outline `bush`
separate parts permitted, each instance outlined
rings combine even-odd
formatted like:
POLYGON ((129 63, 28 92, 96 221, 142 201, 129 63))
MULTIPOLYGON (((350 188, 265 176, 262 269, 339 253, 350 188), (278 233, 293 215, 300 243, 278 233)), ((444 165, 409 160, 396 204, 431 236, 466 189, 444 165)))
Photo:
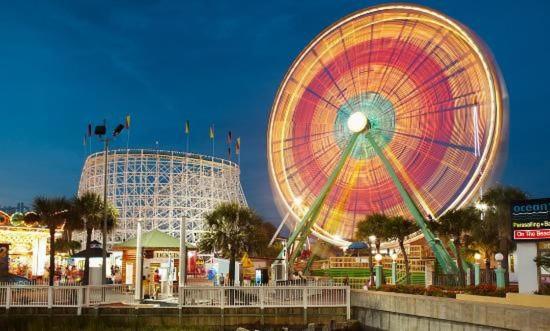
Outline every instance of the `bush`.
MULTIPOLYGON (((377 291, 400 293, 407 294, 422 295, 438 297, 456 298, 456 294, 467 294, 484 296, 505 297, 507 292, 517 292, 517 288, 497 289, 495 285, 490 285, 485 284, 477 286, 457 287, 429 286, 428 288, 418 285, 383 285, 378 289, 373 289, 377 291)), ((550 285, 547 290, 550 294, 550 285)))

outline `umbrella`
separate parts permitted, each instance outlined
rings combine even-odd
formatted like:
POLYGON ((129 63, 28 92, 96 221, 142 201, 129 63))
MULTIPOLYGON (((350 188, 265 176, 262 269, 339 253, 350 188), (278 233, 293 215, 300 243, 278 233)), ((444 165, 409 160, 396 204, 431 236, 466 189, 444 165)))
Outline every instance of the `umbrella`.
POLYGON ((350 244, 347 249, 350 250, 354 250, 357 252, 357 256, 359 256, 359 252, 360 250, 369 248, 369 245, 366 243, 361 241, 357 241, 350 244))

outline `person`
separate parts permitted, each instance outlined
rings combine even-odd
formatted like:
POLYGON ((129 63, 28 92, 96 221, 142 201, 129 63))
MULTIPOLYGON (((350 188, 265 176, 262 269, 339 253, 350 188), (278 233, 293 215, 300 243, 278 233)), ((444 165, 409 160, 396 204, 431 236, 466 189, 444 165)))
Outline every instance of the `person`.
POLYGON ((344 286, 348 286, 349 284, 349 278, 347 275, 344 279, 343 284, 344 286))
POLYGON ((225 282, 225 278, 223 273, 221 273, 220 276, 219 280, 219 284, 220 286, 224 286, 225 282))
POLYGON ((158 298, 160 290, 160 278, 161 280, 160 274, 158 269, 156 269, 154 273, 153 279, 154 285, 154 296, 157 301, 158 299, 158 298))

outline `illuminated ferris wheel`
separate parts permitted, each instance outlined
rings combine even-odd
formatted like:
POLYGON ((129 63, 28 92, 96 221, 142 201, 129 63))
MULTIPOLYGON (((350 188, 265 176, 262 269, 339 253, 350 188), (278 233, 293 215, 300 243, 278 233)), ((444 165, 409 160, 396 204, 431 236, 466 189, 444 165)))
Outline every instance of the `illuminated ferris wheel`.
POLYGON ((463 25, 431 9, 411 5, 392 4, 368 8, 345 17, 322 32, 304 49, 291 66, 280 86, 271 111, 268 135, 268 157, 272 186, 283 210, 293 215, 297 225, 288 241, 302 243, 310 232, 324 240, 343 247, 353 236, 357 223, 370 214, 404 215, 415 220, 438 257, 438 251, 433 236, 425 226, 425 217, 438 217, 450 209, 462 206, 473 198, 487 179, 494 164, 502 138, 506 104, 506 90, 492 57, 479 39, 463 25))

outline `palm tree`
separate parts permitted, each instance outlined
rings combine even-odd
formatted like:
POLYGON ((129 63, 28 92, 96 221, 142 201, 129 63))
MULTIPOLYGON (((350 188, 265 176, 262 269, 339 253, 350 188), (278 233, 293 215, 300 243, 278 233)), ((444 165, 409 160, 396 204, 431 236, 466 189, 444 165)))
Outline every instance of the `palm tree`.
POLYGON ((512 201, 519 200, 524 200, 528 198, 527 194, 525 192, 518 188, 507 186, 498 185, 488 190, 483 196, 481 201, 489 207, 484 217, 490 218, 494 218, 495 222, 498 226, 499 250, 505 257, 502 262, 502 266, 506 272, 506 285, 509 281, 508 266, 508 258, 510 251, 514 249, 514 243, 512 240, 511 225, 511 212, 510 208, 512 201))
POLYGON ((268 237, 262 238, 260 228, 263 222, 259 216, 251 209, 240 205, 236 203, 223 203, 205 216, 206 231, 198 243, 199 249, 203 251, 216 252, 225 258, 230 259, 229 274, 229 283, 233 284, 234 280, 235 264, 237 257, 247 252, 255 252, 259 251, 261 247, 266 246, 269 241, 268 237))
POLYGON ((473 207, 466 207, 468 208, 450 210, 437 220, 430 221, 429 224, 430 228, 440 236, 445 236, 451 239, 456 249, 455 253, 459 272, 459 284, 464 287, 465 283, 465 272, 463 262, 463 251, 464 245, 467 240, 474 225, 480 221, 479 212, 473 207))
POLYGON ((69 202, 63 197, 52 198, 40 197, 36 197, 33 202, 33 212, 25 215, 27 222, 38 222, 39 224, 48 228, 50 236, 50 255, 49 278, 49 285, 53 286, 54 282, 55 266, 55 233, 58 228, 62 226, 66 219, 69 207, 69 202))
POLYGON ((384 239, 386 236, 385 227, 385 223, 390 219, 385 215, 376 213, 366 217, 364 220, 358 223, 356 234, 357 239, 361 240, 365 242, 369 242, 369 246, 368 251, 369 257, 370 279, 371 283, 374 283, 374 269, 372 249, 369 237, 373 235, 376 236, 377 250, 381 239, 384 239))
MULTIPOLYGON (((88 191, 75 198, 73 202, 74 208, 74 216, 79 219, 80 219, 86 232, 86 252, 89 252, 92 239, 92 234, 94 229, 102 229, 104 217, 103 212, 104 208, 102 196, 92 191, 88 191)), ((107 229, 109 233, 116 226, 116 220, 118 216, 117 210, 110 204, 108 204, 107 209, 107 229)), ((89 284, 89 256, 86 254, 85 261, 84 284, 89 284)))
POLYGON ((403 217, 399 216, 395 216, 389 218, 384 224, 384 240, 397 240, 403 256, 405 266, 406 278, 406 284, 410 284, 410 267, 407 253, 406 252, 404 244, 405 238, 415 232, 418 231, 418 227, 414 221, 408 220, 403 217))

